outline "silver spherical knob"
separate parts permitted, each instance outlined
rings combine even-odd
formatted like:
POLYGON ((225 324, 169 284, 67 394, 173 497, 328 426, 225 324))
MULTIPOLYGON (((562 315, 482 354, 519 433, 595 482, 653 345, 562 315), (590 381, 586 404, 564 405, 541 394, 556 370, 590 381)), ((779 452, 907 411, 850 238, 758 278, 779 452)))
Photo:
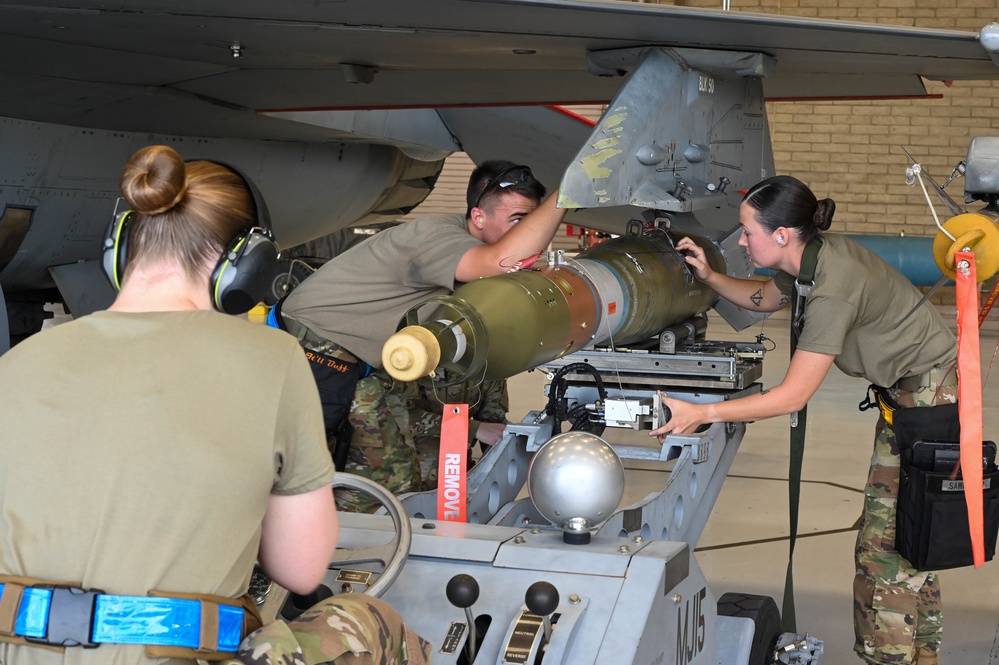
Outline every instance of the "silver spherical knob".
POLYGON ((605 521, 619 505, 624 492, 624 470, 621 460, 609 444, 594 434, 581 431, 571 431, 554 436, 538 450, 531 462, 528 472, 527 488, 535 507, 549 521, 563 528, 567 534, 588 534, 591 527, 605 521))

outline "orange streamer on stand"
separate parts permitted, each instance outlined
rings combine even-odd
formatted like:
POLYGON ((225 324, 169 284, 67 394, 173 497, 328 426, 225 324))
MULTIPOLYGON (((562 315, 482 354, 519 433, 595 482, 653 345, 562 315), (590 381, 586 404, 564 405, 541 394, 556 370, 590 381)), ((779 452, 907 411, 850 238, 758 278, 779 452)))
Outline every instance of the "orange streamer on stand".
POLYGON ((983 471, 982 458, 983 422, 979 331, 978 327, 979 293, 973 252, 957 252, 954 257, 957 265, 956 278, 958 340, 959 414, 961 430, 960 455, 965 497, 967 504, 974 565, 978 567, 984 563, 983 471))
POLYGON ((445 404, 442 418, 439 465, 438 470, 437 520, 466 522, 467 490, 468 426, 468 404, 445 404))

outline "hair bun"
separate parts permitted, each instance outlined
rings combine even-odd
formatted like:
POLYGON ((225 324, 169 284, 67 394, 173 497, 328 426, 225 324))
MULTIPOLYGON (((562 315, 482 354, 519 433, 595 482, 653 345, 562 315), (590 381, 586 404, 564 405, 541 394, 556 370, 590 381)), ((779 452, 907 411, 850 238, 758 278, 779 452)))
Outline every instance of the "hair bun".
POLYGON ((813 221, 814 226, 823 231, 829 230, 835 210, 835 203, 831 198, 826 198, 817 201, 813 221))
POLYGON ((129 205, 138 212, 147 215, 157 215, 169 211, 182 200, 187 190, 187 177, 185 163, 177 152, 168 146, 159 145, 144 148, 135 153, 124 168, 120 180, 121 191, 129 205))

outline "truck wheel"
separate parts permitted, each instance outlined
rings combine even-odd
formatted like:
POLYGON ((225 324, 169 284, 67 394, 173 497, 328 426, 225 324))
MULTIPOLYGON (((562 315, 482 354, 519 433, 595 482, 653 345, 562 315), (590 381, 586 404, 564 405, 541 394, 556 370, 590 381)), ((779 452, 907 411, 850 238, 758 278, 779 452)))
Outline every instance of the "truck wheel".
POLYGON ((774 662, 774 652, 777 641, 782 632, 780 613, 774 600, 768 596, 730 592, 722 595, 717 604, 718 615, 753 619, 755 628, 749 661, 749 665, 769 665, 774 662))

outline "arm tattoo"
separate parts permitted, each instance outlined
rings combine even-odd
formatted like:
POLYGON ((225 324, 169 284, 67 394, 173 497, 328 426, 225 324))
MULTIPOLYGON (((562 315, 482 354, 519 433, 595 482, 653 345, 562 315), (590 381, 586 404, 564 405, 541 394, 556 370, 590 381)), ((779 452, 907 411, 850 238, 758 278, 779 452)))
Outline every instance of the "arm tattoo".
POLYGON ((785 294, 782 294, 779 303, 778 302, 779 307, 782 307, 786 305, 791 302, 791 297, 785 294))
POLYGON ((751 295, 750 298, 751 302, 758 308, 759 308, 763 299, 763 295, 762 288, 751 295))

